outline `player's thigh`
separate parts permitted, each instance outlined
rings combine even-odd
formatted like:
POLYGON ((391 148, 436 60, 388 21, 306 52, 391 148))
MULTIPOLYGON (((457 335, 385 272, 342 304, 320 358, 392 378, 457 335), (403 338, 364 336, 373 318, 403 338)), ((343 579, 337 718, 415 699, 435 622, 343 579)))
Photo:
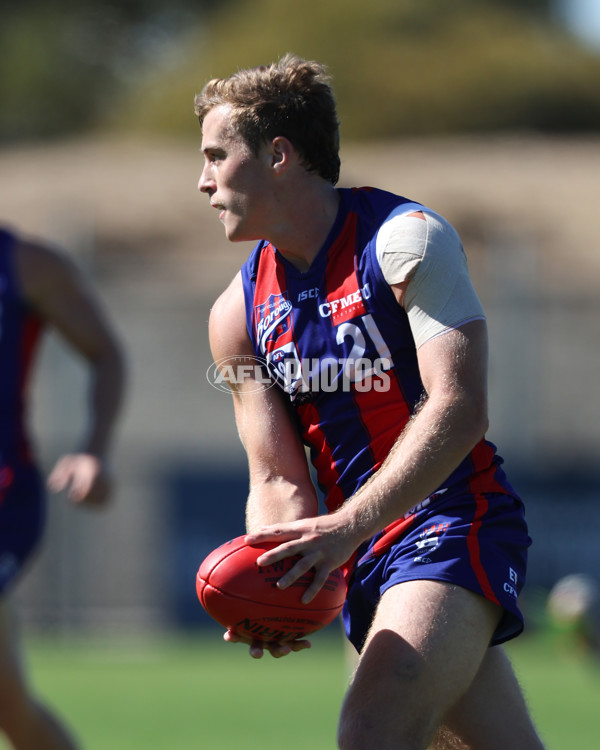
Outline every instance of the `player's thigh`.
POLYGON ((380 748, 393 747, 396 740, 410 741, 419 747, 424 738, 430 740, 443 716, 467 689, 477 673, 501 614, 500 608, 478 595, 457 586, 433 581, 410 581, 392 587, 385 592, 380 601, 343 706, 340 721, 340 731, 346 734, 353 731, 370 735, 371 746, 380 748))
MULTIPOLYGON (((470 687, 449 712, 443 723, 461 739, 467 749, 479 750, 543 750, 543 745, 538 736, 527 708, 522 692, 507 656, 500 645, 488 649, 480 668, 470 687)), ((444 746, 440 744, 440 750, 445 750, 444 746)))

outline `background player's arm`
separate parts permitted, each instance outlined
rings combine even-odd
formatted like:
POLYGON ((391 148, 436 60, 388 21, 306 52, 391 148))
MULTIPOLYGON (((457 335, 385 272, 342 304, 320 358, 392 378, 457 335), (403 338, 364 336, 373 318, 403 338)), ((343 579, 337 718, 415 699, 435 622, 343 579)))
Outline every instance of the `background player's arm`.
POLYGON ((51 472, 48 482, 53 491, 67 489, 72 500, 94 504, 104 502, 111 492, 111 481, 107 463, 115 426, 120 412, 125 384, 125 359, 120 342, 97 296, 72 260, 58 251, 32 243, 22 242, 17 253, 18 271, 25 298, 45 322, 52 326, 88 364, 90 369, 89 422, 85 435, 77 451, 61 457, 51 472))
MULTIPOLYGON (((248 458, 250 485, 246 515, 247 531, 252 532, 265 525, 312 516, 318 512, 318 504, 314 487, 310 477, 305 451, 278 388, 261 386, 250 372, 246 377, 237 379, 231 385, 237 429, 248 458)), ((244 300, 241 277, 239 274, 217 301, 211 311, 209 326, 211 351, 215 362, 221 362, 226 359, 235 367, 235 357, 254 357, 254 352, 246 330, 244 300)))

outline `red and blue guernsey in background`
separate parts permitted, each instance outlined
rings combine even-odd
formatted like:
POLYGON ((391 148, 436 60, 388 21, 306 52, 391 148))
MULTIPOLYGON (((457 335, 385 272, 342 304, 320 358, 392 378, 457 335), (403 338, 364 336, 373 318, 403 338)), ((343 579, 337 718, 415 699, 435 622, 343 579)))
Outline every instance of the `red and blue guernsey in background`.
POLYGON ((0 487, 7 482, 15 467, 34 463, 26 427, 25 398, 29 373, 42 325, 41 320, 24 300, 16 272, 14 250, 16 241, 13 235, 0 228, 0 487))
POLYGON ((35 463, 26 425, 26 392, 31 366, 42 327, 41 320, 24 300, 16 269, 16 239, 12 234, 0 228, 0 596, 12 586, 42 537, 45 521, 45 495, 42 477, 35 463))
MULTIPOLYGON (((263 360, 274 383, 287 394, 305 444, 310 448, 311 458, 328 509, 333 512, 380 467, 424 395, 415 346, 407 315, 383 277, 376 254, 376 235, 384 220, 393 213, 409 213, 425 208, 421 205, 379 189, 339 189, 341 200, 336 222, 309 270, 303 273, 285 259, 268 241, 259 242, 242 268, 247 327, 257 357, 263 360)), ((419 505, 430 504, 443 495, 445 500, 456 493, 484 498, 486 493, 515 494, 501 467, 502 461, 492 443, 482 439, 436 492, 419 505)), ((387 550, 411 525, 411 513, 390 525, 372 540, 364 559, 387 550)))

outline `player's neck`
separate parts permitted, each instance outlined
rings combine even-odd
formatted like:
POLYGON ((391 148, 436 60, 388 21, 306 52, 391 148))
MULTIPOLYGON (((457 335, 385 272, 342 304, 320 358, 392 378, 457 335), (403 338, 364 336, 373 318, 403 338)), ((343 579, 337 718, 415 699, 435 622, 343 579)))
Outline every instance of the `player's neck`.
POLYGON ((301 271, 307 271, 327 238, 336 219, 340 200, 338 191, 330 184, 322 181, 317 188, 305 191, 299 190, 289 208, 280 226, 276 228, 270 240, 282 255, 292 264, 301 271))

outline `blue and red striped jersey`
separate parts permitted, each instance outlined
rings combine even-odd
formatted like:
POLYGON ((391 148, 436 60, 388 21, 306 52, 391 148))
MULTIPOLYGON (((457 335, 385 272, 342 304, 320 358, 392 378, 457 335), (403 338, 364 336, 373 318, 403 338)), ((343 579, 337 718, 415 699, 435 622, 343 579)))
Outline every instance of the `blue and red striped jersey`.
MULTIPOLYGON (((380 467, 424 395, 415 346, 407 315, 384 279, 376 255, 377 234, 383 222, 392 214, 409 213, 424 207, 405 198, 374 188, 340 189, 339 213, 326 241, 306 273, 295 268, 267 241, 258 242, 242 269, 247 328, 256 356, 265 362, 269 375, 290 400, 291 410, 310 455, 328 510, 335 510, 380 467)), ((492 443, 482 440, 436 492, 447 492, 460 487, 467 492, 474 482, 480 490, 514 493, 500 467, 502 461, 492 443)), ((400 519, 384 532, 378 544, 386 546, 401 529, 407 519, 400 519)))
POLYGON ((0 228, 0 468, 32 461, 31 448, 26 425, 26 390, 31 366, 42 325, 41 319, 28 305, 24 299, 16 271, 15 262, 16 238, 10 233, 0 228))

